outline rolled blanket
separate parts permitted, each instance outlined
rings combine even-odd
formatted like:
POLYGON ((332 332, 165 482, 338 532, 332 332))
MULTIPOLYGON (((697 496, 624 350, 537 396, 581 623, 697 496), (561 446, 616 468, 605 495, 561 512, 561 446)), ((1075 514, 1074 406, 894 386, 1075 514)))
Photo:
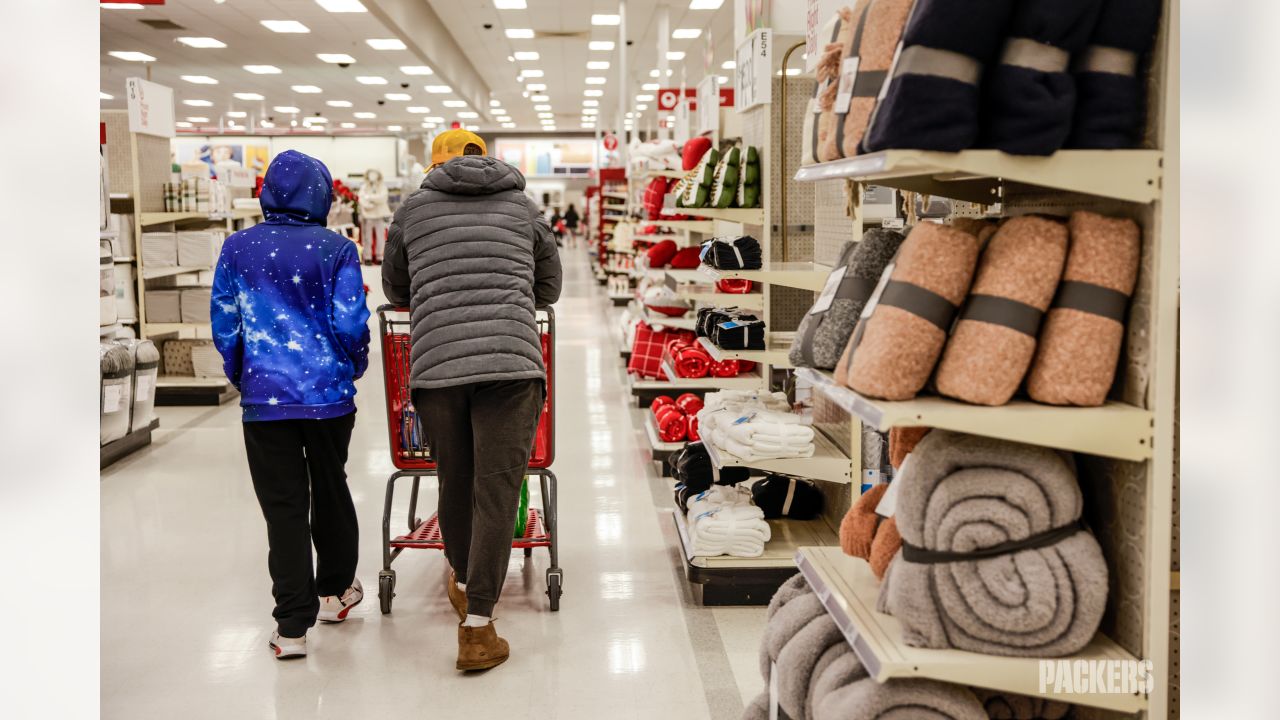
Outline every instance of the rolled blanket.
POLYGON ((719 378, 726 378, 737 377, 741 371, 741 365, 740 361, 733 359, 727 359, 722 361, 713 361, 709 367, 711 376, 719 378))
POLYGON ((996 406, 1006 404, 1018 389, 1034 356, 1041 319, 1051 302, 1061 276, 1067 250, 1067 228, 1061 223, 1035 215, 1011 218, 1001 225, 983 251, 968 298, 944 350, 935 379, 938 393, 979 405, 996 406))
POLYGON ((900 468, 905 458, 915 447, 924 436, 931 430, 927 427, 894 427, 889 430, 889 445, 890 463, 895 469, 900 468))
POLYGON ((782 584, 771 599, 766 611, 766 620, 771 619, 778 609, 791 600, 805 594, 809 594, 813 592, 802 573, 797 573, 782 584))
POLYGON ((817 664, 810 686, 808 712, 806 716, 811 720, 817 717, 817 708, 825 698, 833 692, 856 682, 869 678, 868 673, 857 656, 846 643, 842 643, 845 653, 835 649, 839 644, 828 651, 828 655, 835 655, 825 664, 821 658, 817 664))
POLYGON ((702 378, 708 374, 712 360, 709 354, 700 347, 686 347, 673 354, 674 368, 677 375, 682 378, 702 378))
MULTIPOLYGON (((824 104, 829 113, 834 99, 842 57, 842 47, 839 43, 831 42, 822 47, 815 71, 817 81, 815 87, 814 95, 807 106, 802 138, 802 157, 801 164, 813 164, 821 161, 820 146, 820 130, 823 122, 824 104)), ((841 26, 841 12, 833 17, 832 33, 824 33, 823 37, 837 38, 841 26)))
POLYGON ((931 720, 988 720, 984 709, 970 689, 963 686, 923 679, 895 679, 883 683, 867 678, 834 690, 816 702, 813 720, 870 720, 886 718, 927 718, 931 720))
POLYGON ((864 16, 860 16, 850 56, 857 56, 856 74, 842 73, 841 89, 836 99, 838 116, 836 140, 844 157, 856 156, 879 92, 882 88, 904 30, 914 0, 872 0, 864 16), (847 107, 841 106, 847 95, 849 102, 847 107))
POLYGON ((655 415, 655 420, 660 438, 663 442, 672 443, 684 440, 688 426, 685 414, 673 405, 661 407, 655 415))
MULTIPOLYGON (((825 162, 842 158, 841 148, 837 140, 839 119, 835 105, 840 85, 841 70, 854 40, 855 28, 865 14, 870 0, 858 0, 854 8, 842 7, 837 12, 840 18, 839 31, 830 44, 825 46, 820 62, 828 63, 828 81, 818 96, 818 109, 820 113, 817 125, 818 160, 825 162)), ((824 78, 821 74, 818 79, 820 84, 824 78)))
POLYGON ((751 486, 752 500, 763 512, 766 518, 785 518, 804 520, 815 518, 822 510, 824 499, 822 493, 812 481, 771 474, 751 486))
POLYGON ((974 688, 973 692, 983 706, 988 718, 992 720, 1062 720, 1071 714, 1072 706, 1068 704, 1045 699, 995 691, 978 688, 974 688))
POLYGON ((829 648, 837 644, 847 646, 843 635, 830 614, 825 612, 810 621, 785 644, 777 657, 777 695, 779 707, 791 718, 802 720, 807 717, 806 709, 815 666, 829 648))
POLYGON ((656 243, 646 251, 646 255, 651 268, 661 268, 666 266, 678 252, 678 247, 674 241, 668 239, 656 243))
POLYGON ((851 648, 843 638, 827 647, 814 665, 808 683, 804 704, 802 718, 812 718, 817 694, 820 689, 820 680, 828 668, 846 656, 853 654, 851 648))
POLYGON ((904 30, 901 47, 890 74, 889 83, 874 108, 861 148, 864 153, 896 148, 957 151, 973 146, 979 135, 979 83, 984 69, 997 59, 1013 6, 1012 0, 917 0, 904 30))
POLYGON ((950 648, 1006 656, 1055 657, 1078 652, 1093 638, 1106 606, 1108 569, 1097 540, 1079 524, 1083 503, 1071 456, 1046 448, 934 429, 917 446, 908 465, 894 482, 899 484, 895 515, 903 544, 882 587, 877 606, 900 620, 905 644, 921 647, 950 648))
POLYGON ((673 401, 674 404, 687 414, 691 415, 695 414, 704 407, 703 400, 695 394, 686 392, 682 394, 673 401))
POLYGON ((761 268, 763 256, 759 243, 754 237, 748 236, 716 238, 703 244, 702 262, 716 268, 729 270, 736 269, 748 270, 761 268))
POLYGON ((768 620, 762 642, 762 655, 761 660, 767 668, 768 661, 777 661, 782 651, 790 640, 815 618, 828 614, 817 595, 810 591, 792 599, 781 606, 768 620))
POLYGON ((889 487, 888 483, 880 483, 861 494, 846 513, 840 524, 839 533, 840 544, 843 552, 848 555, 865 559, 869 558, 873 539, 881 518, 875 512, 876 507, 889 487))
POLYGON ((981 145, 1014 154, 1049 155, 1063 146, 1068 137, 1076 104, 1075 80, 1068 70, 1071 58, 1085 47, 1096 24, 1103 0, 1023 0, 1015 5, 1000 60, 984 73, 981 145))
POLYGON ((1136 147, 1141 143, 1145 122, 1145 82, 1139 71, 1155 41, 1162 5, 1161 0, 1105 0, 1087 47, 1077 57, 1073 69, 1077 90, 1077 98, 1071 133, 1066 145, 1073 148, 1109 149, 1136 147))
POLYGON ((1104 402, 1112 384, 1124 336, 1126 307, 1135 285, 1140 255, 1140 230, 1134 220, 1110 218, 1086 211, 1072 213, 1068 225, 1072 239, 1061 284, 1041 330, 1036 355, 1027 378, 1027 392, 1034 400, 1055 405, 1097 406, 1104 402))
POLYGON ((902 539, 897 527, 896 517, 889 517, 881 522, 877 528, 875 536, 872 542, 868 562, 877 579, 883 581, 889 566, 900 549, 902 544, 902 539))
POLYGON ((993 220, 963 217, 954 217, 947 224, 974 235, 979 241, 980 248, 985 248, 988 242, 999 227, 999 223, 993 220))
POLYGON ((700 264, 700 248, 696 247, 685 247, 680 249, 673 255, 668 264, 671 269, 696 269, 700 264))
POLYGON ((881 228, 872 228, 864 233, 860 242, 846 244, 827 282, 827 286, 800 322, 789 355, 792 364, 798 367, 835 368, 862 311, 885 268, 893 258, 904 238, 898 231, 881 228))
POLYGON ((766 690, 756 696, 744 709, 741 720, 769 720, 770 699, 769 692, 766 690))
POLYGON ((717 324, 711 329, 710 339, 717 347, 734 350, 762 350, 766 348, 765 333, 765 321, 758 319, 749 319, 743 317, 726 320, 717 324))
POLYGON ((925 222, 915 226, 902 244, 893 263, 889 282, 884 287, 870 316, 862 318, 845 351, 847 372, 835 374, 840 382, 865 395, 891 400, 911 400, 927 382, 942 350, 956 310, 968 291, 980 248, 974 236, 957 228, 925 222))

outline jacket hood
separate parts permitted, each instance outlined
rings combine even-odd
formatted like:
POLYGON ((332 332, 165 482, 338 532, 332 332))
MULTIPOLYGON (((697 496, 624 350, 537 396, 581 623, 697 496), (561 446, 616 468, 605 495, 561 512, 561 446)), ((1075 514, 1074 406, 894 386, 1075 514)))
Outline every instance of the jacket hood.
POLYGON ((467 155, 454 158, 428 173, 421 186, 424 189, 433 189, 441 192, 464 195, 489 195, 514 189, 523 191, 525 187, 525 178, 515 167, 504 161, 490 156, 467 155))
POLYGON ((303 225, 326 225, 333 194, 333 184, 331 176, 324 164, 315 158, 294 150, 288 150, 276 156, 270 164, 265 175, 260 200, 265 220, 269 222, 303 225))

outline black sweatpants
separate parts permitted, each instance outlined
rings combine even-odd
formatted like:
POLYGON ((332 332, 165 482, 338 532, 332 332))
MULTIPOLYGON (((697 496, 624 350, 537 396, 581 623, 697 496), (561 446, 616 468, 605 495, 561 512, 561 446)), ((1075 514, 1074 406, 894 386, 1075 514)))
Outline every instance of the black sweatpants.
POLYGON ((545 395, 545 382, 540 379, 475 383, 446 388, 413 390, 413 401, 438 467, 441 487, 438 514, 447 559, 459 582, 465 582, 469 615, 492 616, 508 568, 519 497, 545 395))
POLYGON ((268 563, 279 633, 287 637, 299 637, 315 624, 319 608, 319 595, 341 595, 354 581, 358 554, 358 528, 355 508, 346 481, 345 464, 355 419, 355 412, 341 417, 315 420, 305 419, 247 422, 243 426, 249 467, 255 490, 267 525, 269 548, 268 563), (316 573, 312 569, 312 544, 316 552, 316 573))

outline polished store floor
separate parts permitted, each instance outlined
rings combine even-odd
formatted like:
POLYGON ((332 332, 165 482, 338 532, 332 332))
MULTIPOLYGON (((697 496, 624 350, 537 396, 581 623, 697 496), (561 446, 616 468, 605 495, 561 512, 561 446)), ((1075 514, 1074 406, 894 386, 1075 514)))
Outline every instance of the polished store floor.
MULTIPOLYGON (((273 626, 264 524, 248 479, 238 408, 234 403, 215 408, 163 408, 154 444, 102 472, 102 717, 118 720, 189 718, 267 719, 420 717, 489 719, 730 720, 761 688, 756 652, 764 623, 764 608, 706 609, 693 603, 679 563, 670 515, 670 487, 648 459, 641 415, 628 392, 613 335, 617 317, 590 276, 584 249, 563 251, 567 283, 558 310, 557 474, 560 480, 560 563, 566 575, 561 612, 550 613, 543 591, 547 554, 539 549, 529 561, 515 553, 497 612, 499 630, 512 644, 512 660, 487 674, 463 675, 455 670, 456 622, 442 588, 447 567, 438 551, 407 551, 395 562, 399 578, 393 614, 380 615, 376 594, 383 494, 392 466, 388 455, 380 354, 375 346, 369 372, 360 382, 359 409, 347 472, 361 521, 361 579, 368 595, 345 624, 312 629, 307 659, 277 662, 266 646, 273 626)), ((371 309, 382 301, 377 268, 366 268, 371 309)), ((392 531, 403 525, 406 491, 397 505, 392 531)))

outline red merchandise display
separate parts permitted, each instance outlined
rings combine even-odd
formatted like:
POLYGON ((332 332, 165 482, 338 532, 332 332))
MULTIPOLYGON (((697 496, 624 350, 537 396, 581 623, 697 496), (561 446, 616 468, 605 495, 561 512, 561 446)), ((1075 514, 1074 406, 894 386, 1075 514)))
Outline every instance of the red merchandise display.
POLYGON ((676 373, 683 378, 701 378, 707 375, 713 362, 708 353, 699 346, 693 346, 680 349, 672 354, 673 366, 676 373))
POLYGON ((665 196, 669 187, 668 178, 656 177, 648 185, 643 195, 643 204, 646 211, 646 215, 649 220, 657 220, 661 214, 665 196))
POLYGON ((655 414, 655 421, 657 425, 660 439, 664 442, 678 442, 686 438, 688 427, 687 416, 674 405, 664 405, 655 414))
POLYGON ((660 395, 651 402, 650 411, 656 414, 661 407, 668 406, 674 406, 677 402, 670 397, 665 395, 660 395))
POLYGON ((666 266, 678 252, 678 248, 676 244, 673 240, 664 240, 654 244, 647 252, 650 268, 661 268, 666 266))
POLYGON ((631 358, 628 363, 628 372, 647 378, 665 378, 661 365, 662 355, 668 342, 672 340, 682 340, 688 343, 693 343, 695 336, 692 331, 682 330, 656 330, 646 322, 640 321, 636 328, 631 358))
POLYGON ((698 428, 698 419, 696 414, 690 414, 686 416, 687 422, 686 439, 693 443, 701 440, 698 428))
POLYGON ((694 415, 704 407, 703 400, 693 393, 683 393, 673 403, 688 415, 694 415))
POLYGON ((730 278, 718 280, 716 284, 717 291, 722 293, 739 294, 743 294, 750 293, 753 288, 753 281, 744 279, 730 278))
POLYGON ((730 359, 722 361, 712 361, 710 364, 710 373, 713 377, 724 378, 729 378, 738 376, 740 372, 740 368, 739 361, 735 359, 730 359))
POLYGON ((695 269, 701 264, 700 255, 700 248, 696 246, 680 248, 669 261, 669 267, 673 269, 695 269))
POLYGON ((682 151, 682 165, 685 172, 693 170, 712 145, 711 139, 707 137, 695 137, 689 139, 684 145, 682 151))

